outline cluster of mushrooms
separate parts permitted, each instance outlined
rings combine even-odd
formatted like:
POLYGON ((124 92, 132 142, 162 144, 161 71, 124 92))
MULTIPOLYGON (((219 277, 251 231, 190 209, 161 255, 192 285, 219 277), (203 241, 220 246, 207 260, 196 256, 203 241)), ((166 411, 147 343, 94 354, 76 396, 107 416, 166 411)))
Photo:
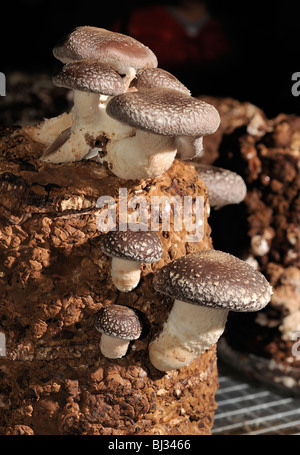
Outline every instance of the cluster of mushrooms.
POLYGON ((123 179, 146 179, 161 175, 169 169, 175 158, 188 159, 202 154, 202 136, 215 132, 219 125, 220 118, 217 110, 209 104, 191 96, 190 92, 175 76, 157 67, 157 58, 150 49, 134 39, 125 35, 94 27, 84 26, 76 29, 53 48, 54 56, 64 64, 61 70, 53 77, 53 82, 56 86, 72 89, 74 104, 70 112, 44 121, 36 127, 29 127, 27 131, 32 138, 46 145, 41 160, 53 163, 71 162, 95 157, 109 168, 113 174, 123 179))
MULTIPOLYGON (((41 160, 51 163, 63 163, 92 158, 104 165, 116 176, 123 179, 146 179, 160 176, 169 169, 175 159, 188 160, 203 155, 202 137, 217 130, 220 122, 219 114, 213 106, 191 96, 189 90, 173 75, 157 67, 157 58, 149 48, 130 37, 99 28, 84 26, 76 29, 56 45, 53 52, 55 57, 63 63, 62 70, 52 79, 55 85, 73 90, 74 102, 71 111, 51 119, 46 119, 37 126, 27 128, 25 132, 45 146, 41 160)), ((258 311, 270 301, 272 290, 265 277, 247 263, 227 253, 214 250, 205 250, 171 261, 154 275, 153 286, 156 291, 174 300, 174 304, 159 336, 149 343, 149 359, 157 370, 167 371, 183 367, 215 343, 223 332, 229 311, 258 311)), ((111 276, 114 286, 121 292, 129 292, 139 285, 141 275, 140 264, 157 262, 162 256, 162 243, 155 232, 117 230, 104 234, 101 246, 103 253, 111 258, 111 276)), ((126 306, 113 304, 102 307, 96 315, 95 326, 101 333, 100 349, 104 356, 114 359, 125 356, 130 342, 139 338, 142 332, 142 323, 135 310, 126 306)), ((208 189, 211 206, 218 208, 231 203, 239 203, 246 195, 246 186, 240 176, 229 171, 200 163, 196 168, 200 177, 205 183, 208 189), (228 187, 235 189, 229 192, 228 187)))

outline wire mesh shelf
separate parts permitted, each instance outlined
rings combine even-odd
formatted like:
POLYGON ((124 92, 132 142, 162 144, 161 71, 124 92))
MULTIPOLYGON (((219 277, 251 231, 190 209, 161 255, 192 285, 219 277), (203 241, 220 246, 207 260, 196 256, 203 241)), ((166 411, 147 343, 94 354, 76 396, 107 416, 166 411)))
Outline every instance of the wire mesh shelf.
POLYGON ((215 414, 214 423, 212 434, 215 435, 300 435, 300 398, 286 393, 282 393, 265 384, 255 381, 243 374, 238 372, 232 367, 219 360, 219 388, 216 395, 216 399, 218 408, 215 414))

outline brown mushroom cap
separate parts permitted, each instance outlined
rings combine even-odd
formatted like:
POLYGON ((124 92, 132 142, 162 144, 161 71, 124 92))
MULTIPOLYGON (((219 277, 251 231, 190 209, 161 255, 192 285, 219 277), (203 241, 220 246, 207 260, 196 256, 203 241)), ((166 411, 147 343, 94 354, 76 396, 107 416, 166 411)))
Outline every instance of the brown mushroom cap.
POLYGON ((243 201, 247 192, 247 187, 242 177, 236 173, 232 171, 211 165, 199 163, 193 163, 199 176, 204 182, 208 190, 210 205, 213 207, 219 208, 231 204, 237 204, 243 201))
POLYGON ((230 254, 215 250, 205 250, 182 257, 166 265, 155 275, 153 283, 156 290, 178 300, 207 307, 223 309, 240 312, 260 311, 270 300, 272 292, 271 287, 264 276, 250 265, 234 256, 230 254))
POLYGON ((96 316, 95 322, 95 326, 97 330, 106 335, 123 339, 128 340, 134 340, 139 338, 141 334, 142 330, 142 325, 136 312, 132 309, 128 307, 120 305, 112 305, 114 304, 102 307, 98 312, 96 316))
POLYGON ((178 91, 164 88, 157 88, 144 91, 130 92, 118 95, 111 99, 107 105, 106 111, 108 115, 119 121, 135 128, 167 136, 179 136, 183 135, 192 136, 197 136, 211 134, 218 128, 220 121, 220 117, 217 110, 211 105, 205 102, 178 91))
POLYGON ((134 231, 128 230, 126 231, 109 231, 104 237, 101 246, 102 251, 107 255, 139 262, 152 263, 156 262, 161 258, 162 252, 162 245, 157 233, 150 231, 134 231))
POLYGON ((76 27, 76 29, 57 43, 53 50, 54 56, 65 64, 75 60, 90 59, 97 60, 109 65, 121 74, 126 74, 128 67, 132 67, 137 70, 142 68, 157 67, 157 59, 154 53, 147 47, 133 38, 128 36, 101 28, 86 26, 76 27))
POLYGON ((147 90, 153 88, 167 88, 180 91, 190 96, 190 90, 186 87, 172 74, 167 71, 160 68, 148 68, 137 71, 136 77, 133 81, 133 85, 139 90, 147 90))
POLYGON ((55 75, 52 82, 57 86, 78 90, 91 92, 111 96, 120 94, 124 92, 123 78, 114 70, 109 66, 94 60, 80 60, 64 65, 60 72, 55 75))

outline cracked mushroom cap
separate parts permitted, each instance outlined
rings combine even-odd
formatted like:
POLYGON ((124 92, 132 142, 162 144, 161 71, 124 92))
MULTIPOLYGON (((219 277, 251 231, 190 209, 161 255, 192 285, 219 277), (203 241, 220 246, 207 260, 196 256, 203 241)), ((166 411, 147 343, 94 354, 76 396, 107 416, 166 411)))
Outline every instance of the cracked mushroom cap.
POLYGON ((247 187, 242 177, 236 173, 232 171, 214 166, 200 163, 191 163, 195 165, 198 175, 204 182, 208 190, 210 205, 213 207, 219 208, 231 204, 238 204, 243 201, 247 193, 247 187))
POLYGON ((106 255, 135 261, 137 262, 152 263, 156 262, 161 259, 162 251, 162 245, 158 236, 155 232, 147 231, 134 231, 128 230, 126 231, 110 231, 105 235, 101 245, 102 250, 106 255))
POLYGON ((95 321, 95 326, 97 330, 106 335, 127 340, 135 340, 140 337, 142 330, 142 325, 136 312, 130 308, 125 306, 112 304, 102 307, 97 313, 95 321))
POLYGON ((153 283, 156 290, 174 299, 180 300, 185 302, 220 309, 225 309, 238 312, 244 312, 259 311, 269 303, 272 293, 272 289, 265 277, 259 272, 255 270, 252 266, 230 254, 215 250, 205 250, 182 257, 166 265, 155 275, 153 283))
POLYGON ((143 68, 153 67, 157 67, 157 59, 155 55, 149 48, 133 38, 123 34, 114 32, 101 28, 86 26, 76 27, 76 29, 57 43, 52 52, 56 58, 64 63, 69 63, 75 60, 90 59, 98 60, 110 66, 121 74, 126 74, 128 67, 132 67, 136 70, 143 68))
POLYGON ((153 88, 167 88, 180 91, 190 96, 190 90, 186 87, 172 74, 167 71, 160 68, 146 68, 138 71, 134 80, 133 85, 139 90, 147 90, 153 88))
POLYGON ((103 94, 105 95, 111 96, 120 94, 124 92, 123 78, 117 72, 109 66, 94 60, 80 60, 64 65, 60 72, 55 75, 52 82, 57 86, 71 89, 103 94))
POLYGON ((138 129, 166 136, 201 136, 213 133, 218 127, 220 123, 220 117, 218 112, 212 105, 177 90, 173 90, 166 88, 154 88, 152 89, 126 93, 118 95, 111 99, 107 105, 106 111, 109 116, 121 122, 138 129))

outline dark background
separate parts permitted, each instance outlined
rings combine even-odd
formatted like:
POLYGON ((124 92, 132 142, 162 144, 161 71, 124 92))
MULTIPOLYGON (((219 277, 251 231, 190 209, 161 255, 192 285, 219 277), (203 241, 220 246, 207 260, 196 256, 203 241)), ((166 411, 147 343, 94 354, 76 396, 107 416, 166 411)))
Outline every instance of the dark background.
MULTIPOLYGON (((233 56, 223 68, 219 68, 199 89, 199 94, 234 97, 242 101, 249 101, 263 108, 270 117, 282 112, 300 114, 300 97, 293 96, 291 92, 292 82, 291 77, 294 72, 300 71, 300 37, 299 26, 300 16, 294 2, 289 0, 282 2, 267 2, 255 0, 249 2, 228 0, 230 1, 208 1, 209 9, 222 23, 232 46, 233 56)), ((5 72, 12 70, 55 72, 58 65, 52 54, 52 49, 59 38, 79 25, 88 25, 109 28, 117 17, 127 17, 135 7, 164 2, 147 1, 143 2, 127 1, 122 3, 85 0, 68 2, 56 0, 22 0, 11 2, 1 3, 0 71, 5 72)))

